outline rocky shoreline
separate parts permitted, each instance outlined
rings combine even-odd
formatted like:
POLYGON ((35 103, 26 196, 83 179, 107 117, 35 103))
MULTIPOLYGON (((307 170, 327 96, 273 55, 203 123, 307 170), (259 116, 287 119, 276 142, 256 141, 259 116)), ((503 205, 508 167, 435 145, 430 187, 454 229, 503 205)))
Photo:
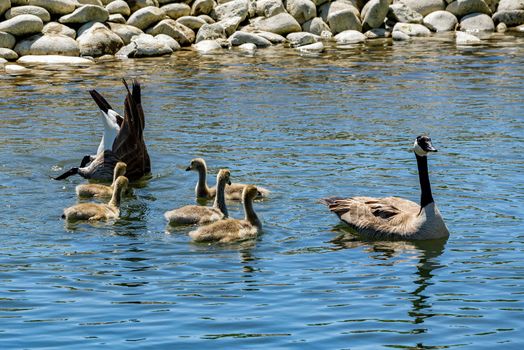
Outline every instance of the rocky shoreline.
POLYGON ((253 52, 260 48, 282 44, 307 52, 323 52, 325 41, 333 41, 338 45, 355 44, 378 38, 391 38, 395 40, 409 40, 414 36, 428 36, 435 32, 455 31, 458 46, 480 44, 490 33, 511 30, 524 31, 524 0, 288 0, 35 0, 0 0, 0 66, 9 74, 23 74, 27 69, 23 66, 35 64, 59 64, 88 65, 93 63, 95 58, 134 58, 170 55, 186 46, 205 53, 213 52, 237 46, 242 50, 253 52))

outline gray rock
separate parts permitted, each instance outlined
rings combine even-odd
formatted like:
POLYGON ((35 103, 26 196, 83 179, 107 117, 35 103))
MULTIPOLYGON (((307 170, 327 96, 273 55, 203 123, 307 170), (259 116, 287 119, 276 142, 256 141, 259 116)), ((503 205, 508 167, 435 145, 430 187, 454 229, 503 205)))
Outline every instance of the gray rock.
POLYGON ((215 23, 215 20, 210 17, 211 16, 205 15, 198 15, 199 18, 203 19, 206 23, 210 24, 215 23))
POLYGON ((173 52, 181 49, 181 47, 179 43, 176 40, 169 36, 164 34, 160 34, 156 36, 155 37, 156 40, 165 44, 170 48, 173 52))
POLYGON ((74 11, 78 2, 71 0, 12 0, 12 5, 30 5, 42 7, 46 9, 51 15, 63 15, 68 14, 74 11))
POLYGON ((422 23, 424 17, 419 13, 413 10, 404 3, 400 2, 401 3, 396 3, 389 6, 387 17, 388 18, 395 22, 410 23, 422 23))
POLYGON ((214 1, 212 0, 195 0, 191 8, 191 15, 196 16, 203 14, 207 15, 210 14, 213 9, 214 5, 214 1))
POLYGON ((311 44, 297 47, 297 50, 308 53, 320 53, 324 51, 324 46, 322 42, 317 42, 311 44))
POLYGON ((8 61, 6 59, 2 58, 0 58, 0 68, 3 68, 6 63, 8 63, 8 61))
POLYGON ((509 27, 518 26, 522 24, 524 24, 524 10, 512 10, 508 11, 499 11, 494 14, 492 18, 493 19, 495 23, 504 23, 509 27))
POLYGON ((520 10, 524 10, 524 0, 500 0, 500 2, 498 6, 498 11, 505 11, 520 10))
POLYGON ((57 22, 49 22, 43 27, 42 32, 44 34, 55 34, 64 35, 74 39, 76 38, 76 32, 75 30, 57 22))
POLYGON ((0 48, 0 58, 10 61, 12 61, 18 59, 18 54, 14 51, 10 49, 6 48, 0 48))
POLYGON ((249 3, 248 0, 232 0, 232 1, 216 6, 210 14, 211 17, 218 21, 231 17, 241 17, 241 22, 247 18, 248 12, 248 7, 249 3))
POLYGON ((493 21, 491 17, 485 14, 481 13, 473 13, 463 17, 460 22, 460 30, 468 32, 476 32, 487 31, 491 32, 495 30, 495 26, 493 21))
POLYGON ((305 22, 302 26, 303 31, 311 33, 317 35, 321 35, 322 33, 323 32, 328 31, 326 32, 331 32, 331 30, 327 24, 319 17, 315 17, 309 21, 305 22))
POLYGON ((158 7, 159 7, 160 3, 156 0, 126 0, 130 8, 132 14, 133 13, 143 8, 151 6, 158 7))
POLYGON ((290 15, 286 13, 281 13, 276 15, 269 18, 260 20, 255 23, 255 28, 262 31, 266 31, 282 35, 286 35, 293 32, 297 32, 301 31, 301 27, 299 23, 290 15))
POLYGON ((308 45, 317 42, 320 38, 319 36, 306 32, 295 32, 297 33, 292 33, 288 34, 286 38, 289 43, 292 47, 298 47, 308 45))
POLYGON ((108 22, 118 23, 120 24, 124 24, 127 22, 122 14, 110 14, 108 20, 108 22))
POLYGON ((436 11, 431 13, 424 17, 423 24, 431 30, 437 32, 453 31, 458 23, 457 18, 452 13, 445 11, 436 11))
POLYGON ((459 45, 473 45, 480 44, 481 40, 477 37, 473 35, 464 32, 458 31, 456 33, 456 44, 459 45))
POLYGON ((289 14, 290 14, 296 19, 299 24, 302 24, 317 16, 315 4, 310 0, 286 0, 286 8, 289 14))
POLYGON ((104 5, 101 0, 76 0, 79 4, 84 5, 88 4, 91 5, 95 5, 103 7, 104 5))
POLYGON ((26 36, 32 34, 39 33, 43 28, 43 23, 41 19, 37 16, 28 14, 24 14, 12 18, 0 23, 0 31, 6 32, 15 36, 26 36))
POLYGON ((271 46, 271 42, 268 40, 256 34, 247 32, 237 31, 228 39, 232 46, 239 46, 246 43, 252 43, 259 47, 266 47, 271 46))
POLYGON ((397 31, 393 31, 392 34, 392 39, 396 41, 406 41, 410 40, 410 36, 404 33, 405 32, 397 31))
POLYGON ((144 34, 142 30, 133 26, 132 26, 125 24, 109 23, 109 28, 110 26, 111 31, 118 35, 121 39, 123 41, 124 45, 128 45, 131 41, 132 38, 139 35, 144 34))
POLYGON ((154 36, 161 34, 165 34, 170 36, 176 40, 180 45, 184 46, 189 45, 195 41, 195 35, 193 31, 189 28, 171 19, 165 19, 160 22, 153 27, 150 28, 145 32, 154 36))
POLYGON ((10 19, 16 16, 24 14, 29 14, 34 15, 40 18, 44 22, 49 22, 51 18, 49 12, 45 9, 41 7, 35 6, 27 5, 25 6, 13 7, 5 12, 5 18, 10 19))
POLYGON ((224 29, 222 25, 218 23, 213 23, 215 24, 205 24, 198 30, 195 41, 197 43, 201 42, 201 41, 218 39, 220 38, 224 39, 226 38, 226 34, 224 29))
POLYGON ((368 29, 377 28, 382 26, 386 17, 388 13, 389 7, 389 0, 370 0, 363 8, 361 12, 361 17, 363 18, 362 23, 364 29, 368 29))
POLYGON ((157 7, 152 6, 148 6, 140 9, 133 13, 128 19, 127 24, 134 26, 140 29, 144 30, 154 24, 159 22, 163 20, 166 15, 164 11, 157 7))
POLYGON ((209 53, 211 53, 222 50, 222 46, 215 40, 203 40, 194 45, 194 48, 199 52, 204 54, 209 53))
POLYGON ((27 68, 20 65, 12 64, 7 64, 9 65, 5 65, 4 68, 5 72, 10 75, 27 75, 31 73, 31 70, 27 68))
POLYGON ((410 36, 427 36, 431 33, 429 29, 423 25, 419 24, 409 23, 402 23, 398 22, 400 23, 396 23, 393 29, 393 32, 398 31, 402 32, 410 36))
POLYGON ((90 22, 104 22, 108 20, 109 16, 108 11, 104 8, 99 6, 93 5, 83 5, 70 14, 63 16, 59 19, 59 22, 65 24, 80 24, 90 22))
POLYGON ((155 57, 159 56, 170 55, 173 51, 169 46, 162 41, 156 39, 151 35, 145 34, 141 34, 141 35, 134 37, 131 42, 127 45, 121 48, 116 54, 117 57, 137 58, 144 57, 155 57))
POLYGON ((360 43, 365 41, 366 40, 366 36, 358 31, 352 30, 347 30, 338 34, 334 37, 337 43, 337 44, 342 45, 360 43))
POLYGON ((385 38, 389 37, 391 34, 390 32, 383 28, 374 28, 372 29, 367 31, 363 34, 367 37, 366 38, 370 39, 385 38))
POLYGON ((192 16, 185 16, 178 18, 176 21, 189 28, 193 30, 194 31, 198 31, 199 28, 206 23, 204 20, 198 17, 192 16))
POLYGON ((0 17, 12 6, 10 0, 0 0, 0 17))
POLYGON ((395 3, 400 2, 404 3, 413 10, 419 13, 423 16, 425 16, 432 12, 446 9, 445 8, 445 2, 442 0, 396 0, 395 3))
POLYGON ((320 16, 329 26, 333 34, 336 34, 346 30, 351 30, 362 31, 362 25, 360 19, 360 14, 357 8, 350 3, 342 0, 338 0, 333 2, 323 4, 320 8, 320 16))
POLYGON ((16 42, 16 38, 12 35, 8 33, 0 31, 0 48, 7 48, 11 49, 15 46, 16 42))
POLYGON ((251 43, 245 43, 237 47, 239 48, 239 49, 250 54, 254 54, 257 49, 257 47, 255 44, 251 43))
POLYGON ((84 66, 88 66, 94 64, 94 60, 86 58, 69 56, 53 55, 28 55, 19 58, 17 62, 26 65, 30 66, 35 65, 65 65, 84 66))
POLYGON ((130 8, 128 4, 125 1, 121 0, 116 0, 106 5, 106 9, 109 13, 110 14, 120 14, 127 17, 131 14, 130 8))
POLYGON ((233 34, 237 29, 242 21, 242 17, 235 16, 233 17, 226 18, 218 22, 217 23, 221 25, 224 29, 227 36, 229 36, 233 34))
POLYGON ((503 33, 507 31, 508 29, 508 27, 503 23, 499 23, 496 28, 496 32, 501 33, 503 33))
POLYGON ((75 56, 79 56, 80 52, 78 43, 72 38, 68 36, 57 34, 48 34, 44 35, 40 34, 35 35, 18 42, 14 49, 20 56, 33 55, 54 55, 75 56))
POLYGON ((257 0, 256 3, 256 15, 258 16, 271 17, 280 13, 282 13, 286 12, 286 11, 282 2, 282 0, 257 0))
POLYGON ((491 15, 491 11, 487 4, 482 0, 456 0, 448 5, 446 8, 446 11, 450 12, 456 16, 461 17, 471 13, 483 13, 491 15))
POLYGON ((109 54, 110 55, 114 55, 124 44, 123 40, 115 33, 101 23, 94 22, 90 22, 78 31, 77 43, 79 44, 81 56, 86 56, 97 57, 109 54))
POLYGON ((182 3, 172 3, 174 4, 169 4, 162 7, 160 9, 164 10, 165 14, 171 18, 176 20, 177 19, 184 16, 189 16, 191 13, 191 9, 189 5, 182 3))
POLYGON ((269 32, 263 31, 255 31, 254 33, 263 38, 268 40, 269 41, 273 44, 280 44, 286 42, 286 38, 284 36, 277 34, 269 32))

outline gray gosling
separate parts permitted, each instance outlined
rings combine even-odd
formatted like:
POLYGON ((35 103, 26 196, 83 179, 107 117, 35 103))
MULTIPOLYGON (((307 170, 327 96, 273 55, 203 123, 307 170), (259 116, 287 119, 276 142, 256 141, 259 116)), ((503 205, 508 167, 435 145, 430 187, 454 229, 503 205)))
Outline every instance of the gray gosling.
POLYGON ((180 208, 165 212, 164 216, 168 221, 170 225, 207 224, 228 217, 228 213, 225 201, 224 191, 226 184, 230 184, 230 171, 225 169, 221 169, 218 174, 217 177, 218 190, 212 207, 208 207, 197 205, 187 205, 180 208))
POLYGON ((113 181, 111 185, 109 186, 101 184, 84 184, 76 186, 76 192, 79 197, 87 197, 85 198, 96 197, 100 198, 103 197, 111 197, 113 193, 114 186, 118 177, 125 175, 127 166, 124 162, 118 162, 115 166, 114 170, 113 181))
POLYGON ((258 195, 258 191, 256 187, 252 185, 248 185, 244 188, 242 196, 245 215, 244 220, 232 219, 226 219, 218 221, 209 225, 200 227, 188 234, 194 242, 208 242, 229 243, 242 241, 250 239, 256 238, 262 227, 262 225, 253 208, 253 199, 258 195))
POLYGON ((72 206, 65 209, 62 218, 64 218, 68 221, 72 221, 85 220, 92 221, 114 219, 118 218, 120 214, 120 204, 123 191, 127 188, 129 181, 125 176, 119 176, 114 185, 113 193, 111 199, 107 204, 89 203, 83 203, 72 206))
MULTIPOLYGON (((197 184, 195 188, 195 193, 197 198, 212 199, 216 196, 216 187, 208 187, 206 178, 207 176, 207 165, 203 158, 196 158, 191 160, 190 166, 186 167, 186 171, 197 171, 199 176, 197 184)), ((228 200, 234 200, 241 201, 243 189, 248 185, 239 183, 233 183, 225 187, 225 198, 228 200)), ((258 191, 257 198, 268 197, 270 191, 264 188, 259 186, 258 191)))
POLYGON ((322 199, 321 202, 327 205, 330 211, 338 215, 341 220, 353 228, 364 237, 375 239, 389 239, 412 240, 435 239, 449 237, 449 232, 433 199, 429 179, 427 161, 428 153, 437 152, 428 136, 418 136, 415 141, 413 149, 417 161, 421 191, 420 205, 409 200, 396 197, 375 198, 367 197, 340 198, 334 197, 322 199))

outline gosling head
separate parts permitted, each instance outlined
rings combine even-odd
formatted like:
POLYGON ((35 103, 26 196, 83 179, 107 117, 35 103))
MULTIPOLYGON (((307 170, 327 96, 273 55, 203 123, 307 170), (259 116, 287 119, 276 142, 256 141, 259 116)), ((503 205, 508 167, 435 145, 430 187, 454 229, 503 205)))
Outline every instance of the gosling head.
POLYGON ((193 159, 192 159, 190 164, 186 169, 186 171, 197 171, 202 169, 206 169, 206 164, 203 158, 195 158, 193 159))
POLYGON ((115 186, 116 190, 119 191, 125 191, 127 188, 129 184, 129 181, 127 177, 123 176, 119 176, 116 181, 115 186))
POLYGON ((117 163, 114 170, 117 178, 120 176, 121 176, 125 175, 127 168, 127 167, 126 163, 122 162, 117 162, 117 163))
POLYGON ((222 180, 223 182, 224 180, 226 184, 231 185, 230 175, 230 171, 226 169, 220 169, 218 174, 217 177, 217 183, 222 180))
POLYGON ((259 193, 258 189, 253 185, 247 185, 244 189, 242 194, 242 198, 244 202, 247 201, 251 201, 256 198, 259 193))
POLYGON ((430 136, 422 135, 417 137, 414 143, 413 150, 418 156, 426 156, 431 152, 435 152, 439 151, 437 149, 433 147, 430 136))

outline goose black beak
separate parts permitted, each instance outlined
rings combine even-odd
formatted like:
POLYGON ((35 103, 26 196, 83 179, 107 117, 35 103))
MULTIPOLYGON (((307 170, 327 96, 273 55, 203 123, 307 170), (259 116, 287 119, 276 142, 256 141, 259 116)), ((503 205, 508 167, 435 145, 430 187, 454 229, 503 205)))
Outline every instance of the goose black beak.
POLYGON ((186 168, 185 171, 191 171, 191 167, 190 166, 186 168))
POLYGON ((432 146, 434 145, 429 144, 427 148, 426 147, 425 151, 430 152, 438 152, 438 150, 437 149, 432 146))

